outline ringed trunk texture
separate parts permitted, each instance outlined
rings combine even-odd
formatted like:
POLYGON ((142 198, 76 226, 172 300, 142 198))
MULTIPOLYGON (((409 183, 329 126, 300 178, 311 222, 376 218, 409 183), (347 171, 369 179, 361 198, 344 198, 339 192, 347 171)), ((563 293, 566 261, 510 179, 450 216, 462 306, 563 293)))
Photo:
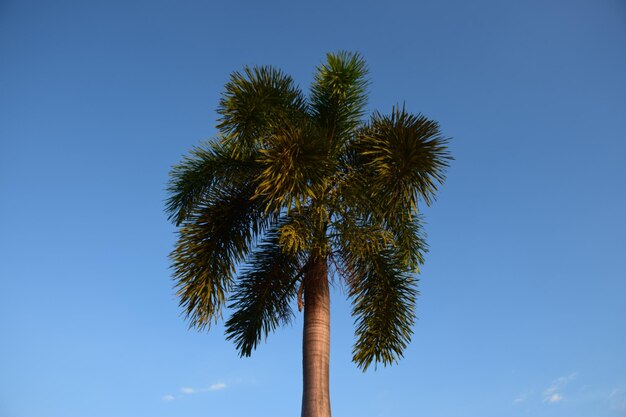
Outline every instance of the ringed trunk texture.
POLYGON ((303 380, 302 417, 331 417, 329 386, 330 332, 330 300, 327 265, 325 258, 321 257, 314 260, 309 270, 304 277, 304 319, 303 342, 303 380))

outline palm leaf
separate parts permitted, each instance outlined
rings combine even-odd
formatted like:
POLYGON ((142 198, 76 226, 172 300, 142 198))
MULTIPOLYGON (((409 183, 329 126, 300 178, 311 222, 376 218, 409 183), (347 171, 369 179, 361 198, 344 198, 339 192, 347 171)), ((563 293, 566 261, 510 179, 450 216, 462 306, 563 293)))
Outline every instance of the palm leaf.
POLYGON ((374 114, 368 124, 359 131, 354 146, 358 154, 357 167, 361 175, 360 181, 368 184, 371 190, 369 197, 376 202, 396 202, 401 205, 407 205, 416 210, 419 198, 430 205, 440 184, 445 181, 445 171, 452 159, 447 148, 448 139, 442 136, 438 123, 423 116, 410 114, 405 109, 393 108, 391 115, 374 114))
POLYGON ((234 158, 230 149, 225 143, 212 141, 193 148, 189 156, 185 157, 181 163, 173 167, 170 173, 170 179, 167 190, 170 195, 166 203, 166 210, 169 215, 169 220, 174 222, 178 226, 190 217, 198 205, 205 204, 212 194, 224 187, 240 186, 250 181, 258 170, 258 165, 253 158, 234 158))
POLYGON ((331 140, 338 150, 341 147, 355 128, 360 124, 367 101, 366 89, 368 84, 366 77, 368 72, 365 61, 359 54, 340 51, 335 54, 327 53, 327 61, 316 69, 314 82, 311 88, 310 106, 313 117, 326 132, 327 138, 331 140))
POLYGON ((233 283, 233 275, 236 265, 245 259, 255 238, 261 233, 268 221, 266 215, 251 198, 253 191, 252 187, 241 189, 233 188, 222 191, 210 205, 204 205, 196 208, 179 230, 179 238, 175 248, 171 255, 178 297, 191 326, 201 329, 210 325, 211 320, 218 318, 228 292, 233 283))
POLYGON ((226 323, 226 339, 234 341, 237 348, 242 356, 249 356, 263 337, 274 331, 281 324, 288 323, 293 315, 290 302, 294 298, 296 291, 297 272, 299 268, 297 258, 290 254, 283 252, 278 242, 279 238, 278 230, 274 229, 269 235, 267 240, 257 248, 249 264, 240 276, 238 283, 234 290, 229 307, 236 310, 226 323))
POLYGON ((259 198, 266 203, 268 209, 279 212, 283 209, 289 210, 293 209, 300 210, 305 204, 307 200, 315 199, 319 197, 325 188, 325 180, 332 172, 333 166, 329 160, 324 141, 320 139, 319 131, 309 124, 303 124, 297 125, 285 124, 267 138, 267 144, 265 149, 260 150, 260 155, 257 160, 259 164, 261 171, 257 178, 258 183, 255 198, 259 198))
POLYGON ((353 314, 356 318, 356 332, 357 340, 353 349, 353 360, 364 372, 373 362, 388 365, 396 362, 401 358, 406 347, 410 341, 415 317, 415 303, 418 292, 416 287, 417 281, 406 269, 400 256, 391 247, 365 258, 357 256, 350 256, 346 262, 352 273, 348 294, 353 304, 353 314))
POLYGON ((234 72, 225 86, 225 90, 219 103, 218 112, 221 116, 217 126, 222 134, 233 146, 233 152, 238 155, 252 153, 262 147, 266 137, 278 127, 282 126, 285 121, 301 119, 305 116, 307 107, 305 99, 301 91, 293 82, 292 78, 281 71, 269 66, 260 67, 244 67, 243 72, 234 72))
POLYGON ((390 231, 393 236, 393 246, 396 250, 399 259, 404 267, 413 272, 419 273, 419 266, 424 263, 424 256, 428 249, 425 233, 422 227, 423 220, 421 214, 412 214, 406 211, 387 216, 384 221, 385 229, 390 231))

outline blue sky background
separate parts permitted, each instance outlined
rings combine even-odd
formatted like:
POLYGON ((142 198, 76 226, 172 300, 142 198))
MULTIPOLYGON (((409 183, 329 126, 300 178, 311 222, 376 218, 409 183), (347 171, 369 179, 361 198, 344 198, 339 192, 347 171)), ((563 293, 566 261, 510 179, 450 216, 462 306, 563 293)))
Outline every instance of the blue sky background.
POLYGON ((54 1, 1 1, 0 12, 0 417, 270 416, 299 415, 301 392, 301 316, 291 326, 278 331, 248 359, 240 359, 219 325, 208 334, 189 331, 179 314, 166 259, 176 240, 162 210, 168 171, 193 145, 214 135, 217 100, 230 72, 248 64, 273 64, 290 73, 305 90, 326 52, 343 49, 361 52, 368 61, 372 83, 369 109, 387 112, 398 102, 439 121, 456 158, 436 205, 425 211, 431 249, 423 269, 414 340, 399 365, 361 373, 350 361, 354 330, 344 292, 336 287, 332 301, 331 396, 334 416, 455 417, 626 417, 626 3, 622 0, 504 1, 500 0, 356 1, 348 2, 54 1))

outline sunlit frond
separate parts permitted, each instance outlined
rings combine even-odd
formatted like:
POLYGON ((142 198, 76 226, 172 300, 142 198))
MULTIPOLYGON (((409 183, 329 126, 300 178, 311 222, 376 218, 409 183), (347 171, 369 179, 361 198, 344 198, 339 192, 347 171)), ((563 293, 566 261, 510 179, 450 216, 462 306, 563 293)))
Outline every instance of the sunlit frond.
POLYGON ((313 246, 313 232, 315 229, 315 223, 309 210, 305 210, 298 212, 293 212, 287 216, 280 226, 277 231, 278 237, 278 242, 283 251, 292 255, 309 252, 313 246))
POLYGON ((328 159, 324 141, 317 135, 317 131, 306 125, 296 126, 287 124, 267 138, 267 147, 261 150, 257 160, 262 170, 257 178, 258 184, 255 197, 265 202, 268 208, 275 211, 293 208, 300 209, 306 200, 313 199, 320 195, 325 187, 325 179, 329 174, 332 167, 328 159))
POLYGON ((341 147, 351 133, 361 122, 367 100, 366 90, 368 83, 366 77, 368 72, 365 61, 359 54, 341 51, 335 54, 327 53, 327 61, 317 68, 314 82, 311 87, 311 110, 315 119, 326 132, 327 138, 331 140, 336 147, 341 147))

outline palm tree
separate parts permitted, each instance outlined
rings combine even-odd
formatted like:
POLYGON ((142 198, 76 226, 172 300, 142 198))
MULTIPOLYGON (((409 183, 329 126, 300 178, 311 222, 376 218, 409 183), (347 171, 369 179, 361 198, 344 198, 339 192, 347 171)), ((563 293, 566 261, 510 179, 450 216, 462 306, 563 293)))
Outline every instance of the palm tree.
POLYGON ((374 113, 367 122, 363 122, 367 86, 365 61, 356 53, 341 52, 327 55, 327 61, 318 67, 308 98, 284 72, 271 67, 255 67, 232 73, 219 104, 218 139, 195 148, 171 172, 167 210, 171 219, 179 228, 179 238, 171 257, 177 295, 192 328, 206 329, 220 317, 223 306, 233 311, 225 323, 226 338, 233 341, 241 356, 249 356, 262 338, 293 318, 292 304, 304 309, 302 417, 326 417, 331 415, 329 392, 330 310, 329 279, 335 277, 346 287, 356 321, 356 339, 352 360, 364 371, 373 363, 391 364, 401 358, 412 334, 417 293, 415 276, 426 249, 417 202, 431 203, 451 158, 436 122, 394 106, 390 115, 374 113))

